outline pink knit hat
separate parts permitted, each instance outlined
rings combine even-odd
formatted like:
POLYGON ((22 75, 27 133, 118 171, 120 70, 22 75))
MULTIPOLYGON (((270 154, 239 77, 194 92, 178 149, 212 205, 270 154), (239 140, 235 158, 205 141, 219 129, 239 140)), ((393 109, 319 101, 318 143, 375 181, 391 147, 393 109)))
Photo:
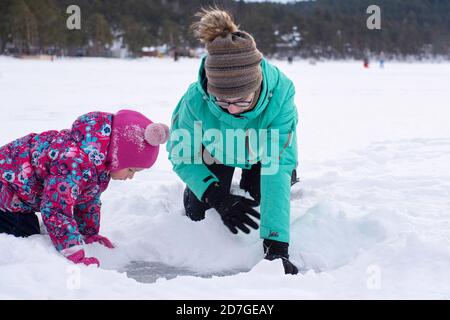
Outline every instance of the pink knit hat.
POLYGON ((169 129, 166 125, 154 123, 139 112, 128 110, 120 110, 113 118, 111 140, 109 148, 108 157, 109 171, 114 172, 127 168, 139 168, 148 169, 154 164, 158 156, 159 150, 159 144, 165 143, 168 139, 169 133, 169 129))

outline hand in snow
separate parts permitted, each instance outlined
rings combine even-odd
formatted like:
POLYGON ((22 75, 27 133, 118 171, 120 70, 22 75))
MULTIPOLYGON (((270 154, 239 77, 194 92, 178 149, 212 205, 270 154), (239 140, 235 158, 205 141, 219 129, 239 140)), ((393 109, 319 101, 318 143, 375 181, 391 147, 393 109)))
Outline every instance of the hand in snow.
POLYGON ((95 236, 91 236, 85 239, 84 242, 87 244, 96 243, 96 242, 108 248, 113 249, 114 247, 114 246, 111 241, 107 238, 103 236, 99 235, 93 235, 95 236))
POLYGON ((98 266, 96 267, 100 267, 100 263, 98 259, 94 257, 85 257, 85 253, 83 249, 80 250, 69 256, 66 258, 68 259, 76 264, 83 264, 87 266, 95 264, 98 266))
POLYGON ((280 242, 278 241, 265 239, 263 244, 264 248, 265 255, 265 259, 271 261, 278 259, 281 259, 284 267, 285 274, 289 274, 293 275, 298 274, 298 269, 289 259, 288 249, 289 245, 288 243, 280 242))
POLYGON ((241 196, 233 195, 224 191, 218 184, 215 184, 207 190, 206 199, 207 203, 217 210, 221 217, 223 222, 233 234, 237 234, 239 230, 247 234, 251 232, 248 226, 256 230, 259 228, 258 224, 250 218, 250 215, 260 220, 260 214, 251 207, 259 206, 257 202, 241 196))

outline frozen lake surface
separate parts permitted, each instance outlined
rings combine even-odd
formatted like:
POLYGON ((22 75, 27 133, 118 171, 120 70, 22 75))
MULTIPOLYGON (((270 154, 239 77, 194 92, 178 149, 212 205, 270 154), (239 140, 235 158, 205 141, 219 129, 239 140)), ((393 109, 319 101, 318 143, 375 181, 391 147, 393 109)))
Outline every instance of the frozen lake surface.
POLYGON ((213 276, 222 277, 234 275, 243 272, 247 272, 250 270, 232 271, 227 271, 208 273, 204 273, 186 268, 182 268, 169 265, 159 262, 144 262, 132 262, 126 266, 125 273, 126 271, 127 276, 139 282, 146 283, 155 283, 159 278, 163 278, 170 280, 180 276, 189 276, 205 278, 212 278, 213 276))
MULTIPOLYGON (((102 267, 77 268, 58 254, 45 234, 22 240, 0 234, 0 298, 41 299, 278 299, 352 298, 373 299, 450 298, 450 93, 450 63, 387 63, 383 70, 374 65, 364 70, 360 62, 293 63, 273 62, 295 82, 300 119, 298 131, 300 160, 299 174, 301 182, 293 187, 291 195, 291 237, 290 252, 292 260, 307 271, 297 276, 283 276, 281 263, 263 261, 262 245, 258 232, 235 236, 229 233, 214 210, 208 211, 206 219, 200 223, 191 222, 184 215, 182 203, 183 184, 173 172, 164 149, 153 169, 137 174, 133 182, 113 182, 102 197, 103 207, 101 233, 110 238, 117 247, 113 251, 95 244, 87 246, 87 253, 100 259, 102 267)), ((156 122, 170 123, 171 114, 181 96, 197 76, 199 60, 181 60, 177 63, 164 59, 120 60, 108 59, 70 59, 49 61, 29 61, 0 57, 0 146, 31 132, 68 128, 79 115, 95 110, 113 112, 125 108, 139 110, 156 122)), ((239 183, 238 171, 233 181, 235 186, 239 183)))

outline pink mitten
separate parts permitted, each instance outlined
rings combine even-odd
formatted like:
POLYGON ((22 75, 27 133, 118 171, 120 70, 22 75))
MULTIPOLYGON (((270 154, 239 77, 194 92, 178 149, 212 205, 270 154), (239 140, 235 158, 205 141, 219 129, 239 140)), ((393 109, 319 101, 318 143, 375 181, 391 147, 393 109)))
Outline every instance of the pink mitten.
POLYGON ((97 264, 97 267, 100 267, 100 263, 98 259, 94 257, 85 257, 85 253, 83 249, 82 249, 80 250, 79 250, 73 254, 67 257, 67 259, 68 259, 76 264, 80 264, 82 263, 86 265, 87 266, 94 264, 97 264))
POLYGON ((114 246, 111 241, 107 238, 103 236, 99 235, 93 235, 95 236, 91 236, 85 239, 84 242, 87 244, 89 244, 97 242, 103 245, 108 248, 113 249, 114 247, 114 246))

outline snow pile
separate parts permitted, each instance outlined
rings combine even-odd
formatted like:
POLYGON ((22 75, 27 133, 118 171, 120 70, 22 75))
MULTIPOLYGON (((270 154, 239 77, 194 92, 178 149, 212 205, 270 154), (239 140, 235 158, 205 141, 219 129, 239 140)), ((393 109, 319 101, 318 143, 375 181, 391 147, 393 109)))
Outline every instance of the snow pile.
MULTIPOLYGON (((113 182, 103 197, 102 233, 110 238, 118 248, 111 250, 96 244, 87 246, 87 253, 101 259, 102 268, 74 266, 57 253, 46 234, 21 240, 0 233, 0 298, 56 298, 245 299, 384 298, 450 298, 450 140, 449 111, 446 104, 450 96, 445 80, 450 74, 450 64, 388 64, 384 70, 366 69, 355 63, 328 63, 312 66, 305 63, 292 65, 276 62, 296 82, 301 122, 299 128, 301 183, 294 186, 291 193, 292 207, 291 257, 304 272, 298 276, 283 276, 281 263, 262 260, 262 244, 257 233, 234 236, 223 225, 217 213, 211 209, 202 223, 191 222, 184 215, 182 203, 183 184, 172 171, 164 147, 153 169, 137 174, 133 182, 113 182)), ((150 59, 130 61, 99 59, 62 60, 53 62, 23 61, 0 57, 0 145, 31 132, 67 128, 81 114, 96 110, 114 112, 124 108, 140 110, 155 122, 169 123, 172 110, 189 84, 196 80, 198 60, 182 60, 176 64, 169 60, 150 59)), ((238 193, 239 171, 234 178, 233 190, 238 193)))

